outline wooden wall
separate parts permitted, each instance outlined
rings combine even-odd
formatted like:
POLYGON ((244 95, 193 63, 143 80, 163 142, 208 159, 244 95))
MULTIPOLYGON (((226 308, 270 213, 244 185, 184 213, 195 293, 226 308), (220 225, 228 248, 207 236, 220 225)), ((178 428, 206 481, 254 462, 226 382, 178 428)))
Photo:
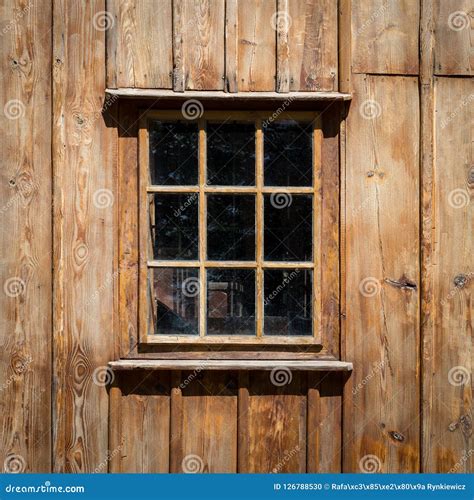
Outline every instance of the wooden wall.
MULTIPOLYGON (((1 461, 6 471, 104 472, 109 471, 177 471, 198 466, 207 471, 301 471, 472 472, 473 207, 474 161, 472 9, 468 0, 225 0, 93 0, 88 2, 3 0, 0 7, 2 168, 0 174, 1 247, 0 340, 1 461), (354 94, 339 134, 325 133, 326 167, 341 158, 341 344, 333 349, 355 365, 347 382, 322 374, 310 378, 294 372, 291 384, 278 388, 269 383, 268 374, 200 373, 187 385, 190 373, 140 373, 113 378, 105 366, 121 352, 116 333, 127 318, 116 318, 118 291, 117 255, 125 250, 116 241, 117 226, 127 215, 120 207, 116 185, 117 162, 125 149, 133 156, 133 123, 126 108, 108 102, 103 113, 105 87, 248 91, 338 90, 354 94)), ((132 280, 134 270, 123 270, 132 280)))

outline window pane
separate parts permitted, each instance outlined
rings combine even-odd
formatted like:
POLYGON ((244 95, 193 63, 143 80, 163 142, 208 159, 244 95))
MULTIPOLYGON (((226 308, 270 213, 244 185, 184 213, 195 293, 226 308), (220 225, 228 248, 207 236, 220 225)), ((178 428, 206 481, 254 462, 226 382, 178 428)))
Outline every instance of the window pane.
POLYGON ((255 271, 243 269, 209 269, 207 273, 207 334, 212 335, 255 335, 255 271))
POLYGON ((196 122, 169 122, 153 121, 150 125, 149 131, 150 157, 150 173, 152 185, 196 185, 198 178, 198 128, 196 122))
POLYGON ((198 335, 199 323, 199 299, 200 287, 198 269, 188 268, 161 268, 150 270, 153 277, 152 283, 153 287, 151 291, 152 313, 152 326, 155 334, 170 335, 198 335))
POLYGON ((255 184, 255 124, 223 123, 216 124, 208 123, 207 128, 207 182, 211 185, 223 185, 246 186, 255 184))
POLYGON ((284 270, 264 270, 264 335, 285 335, 300 336, 312 334, 312 271, 300 269, 288 269, 284 270))
POLYGON ((264 129, 264 185, 269 186, 312 186, 312 125, 300 123, 290 120, 269 123, 264 129))
POLYGON ((292 195, 288 193, 273 193, 264 197, 264 259, 272 261, 312 261, 312 195, 292 195))
POLYGON ((209 195, 207 199, 208 223, 207 229, 208 249, 208 259, 213 260, 255 260, 255 197, 251 195, 209 195))
POLYGON ((150 211, 150 220, 152 232, 153 254, 153 259, 198 259, 198 193, 189 194, 160 194, 151 196, 150 211))

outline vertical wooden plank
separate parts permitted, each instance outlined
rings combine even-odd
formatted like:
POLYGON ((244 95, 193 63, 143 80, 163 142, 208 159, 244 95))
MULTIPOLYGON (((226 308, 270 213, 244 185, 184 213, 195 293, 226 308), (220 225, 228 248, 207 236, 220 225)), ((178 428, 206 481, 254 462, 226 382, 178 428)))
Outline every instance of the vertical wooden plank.
POLYGON ((238 59, 239 91, 274 91, 276 75, 276 0, 238 0, 238 27, 239 49, 238 59))
MULTIPOLYGON (((119 417, 121 421, 121 439, 119 452, 121 457, 120 472, 125 473, 169 473, 170 414, 170 372, 147 372, 140 369, 135 372, 123 374, 121 406, 119 417)), ((117 448, 110 453, 118 452, 117 448)))
POLYGON ((233 93, 238 91, 238 18, 238 5, 237 0, 226 0, 225 15, 225 63, 226 91, 233 93))
POLYGON ((255 149, 256 155, 255 161, 256 183, 256 259, 257 264, 256 273, 256 333, 257 337, 262 337, 264 333, 264 276, 263 266, 264 254, 263 248, 264 242, 264 197, 262 191, 264 184, 264 145, 262 123, 262 118, 257 118, 256 123, 255 149))
POLYGON ((349 93, 352 91, 351 83, 352 65, 352 0, 339 0, 338 17, 338 61, 339 83, 339 91, 349 93))
POLYGON ((7 0, 2 3, 0 60, 2 75, 0 88, 1 104, 0 129, 2 140, 2 156, 0 172, 0 208, 2 224, 0 242, 1 275, 0 280, 0 368, 2 412, 0 418, 0 462, 3 472, 49 472, 51 468, 51 275, 52 249, 51 220, 51 128, 51 36, 51 4, 45 1, 29 2, 7 0))
POLYGON ((103 28, 106 2, 97 0, 80 5, 70 0, 56 0, 53 5, 53 46, 55 65, 53 76, 53 171, 54 193, 54 367, 55 386, 54 399, 54 472, 91 472, 107 458, 108 396, 106 386, 112 376, 105 366, 113 355, 114 268, 114 180, 113 153, 115 144, 114 131, 106 125, 102 109, 105 84, 105 34, 103 28))
POLYGON ((199 227, 198 233, 199 235, 199 282, 200 286, 199 293, 199 334, 202 338, 207 332, 207 271, 204 264, 207 258, 207 198, 204 189, 206 184, 207 142, 207 137, 206 122, 204 118, 198 119, 199 135, 199 217, 198 223, 199 227))
POLYGON ((199 472, 217 473, 222 472, 231 473, 237 471, 237 374, 232 372, 196 371, 183 373, 180 385, 182 393, 181 401, 182 417, 180 421, 171 423, 181 427, 177 434, 181 442, 179 450, 181 454, 174 457, 172 472, 182 472, 186 473, 199 472))
POLYGON ((139 256, 138 233, 138 206, 137 202, 138 182, 137 162, 138 154, 138 115, 135 103, 120 103, 118 129, 118 231, 119 287, 119 329, 120 355, 123 357, 135 352, 138 341, 138 268, 139 256))
POLYGON ((323 218, 322 203, 323 194, 322 185, 322 146, 323 140, 322 115, 320 114, 313 120, 313 138, 312 142, 313 152, 313 214, 312 218, 313 234, 312 233, 313 242, 313 335, 320 344, 323 337, 322 303, 323 294, 322 287, 323 261, 324 259, 322 241, 323 218))
POLYGON ((459 75, 472 76, 474 69, 474 14, 472 0, 437 0, 435 3, 435 17, 434 21, 435 27, 435 75, 459 75))
POLYGON ((290 62, 289 45, 289 32, 291 21, 291 19, 288 8, 288 0, 277 0, 277 16, 274 22, 276 26, 277 38, 276 50, 277 54, 277 68, 276 91, 279 92, 289 92, 290 88, 290 71, 289 66, 290 62))
POLYGON ((172 15, 173 39, 173 90, 177 92, 183 92, 185 89, 185 57, 184 46, 185 14, 185 9, 186 5, 184 0, 172 0, 172 6, 173 10, 172 15))
POLYGON ((247 469, 240 472, 255 473, 271 473, 306 472, 307 411, 306 376, 303 372, 292 372, 288 369, 283 369, 270 372, 250 372, 248 410, 246 414, 240 417, 248 419, 245 427, 248 431, 248 436, 239 436, 239 444, 242 439, 247 439, 248 444, 247 469))
MULTIPOLYGON (((96 468, 96 472, 100 473, 109 472, 121 472, 122 454, 123 450, 122 427, 123 420, 121 411, 122 401, 122 390, 120 382, 120 372, 114 372, 114 379, 111 385, 109 393, 109 408, 108 451, 107 462, 101 464, 96 468)), ((129 425, 126 421, 124 425, 129 425)))
POLYGON ((473 135, 474 125, 473 104, 474 86, 471 79, 436 78, 435 83, 434 136, 435 148, 433 179, 433 245, 430 250, 433 265, 432 280, 432 311, 431 322, 425 325, 425 334, 431 339, 430 348, 424 351, 425 409, 424 472, 472 472, 472 374, 473 352, 472 343, 473 321, 473 287, 474 267, 473 252, 474 246, 473 233, 474 150, 473 135))
POLYGON ((107 41, 107 85, 111 87, 166 88, 172 88, 172 0, 129 0, 113 1, 109 0, 107 4, 108 10, 105 22, 107 41))
POLYGON ((353 76, 354 97, 348 119, 347 161, 346 224, 346 357, 354 362, 354 370, 345 388, 344 425, 344 472, 357 472, 371 468, 385 472, 416 472, 419 468, 419 298, 419 157, 418 80, 406 77, 353 76))
POLYGON ((354 73, 372 73, 410 75, 418 73, 418 56, 419 2, 411 0, 397 0, 388 2, 384 0, 361 0, 352 2, 352 68, 354 73))
POLYGON ((249 372, 245 371, 241 371, 238 375, 238 410, 237 435, 238 461, 237 472, 242 473, 249 470, 249 432, 250 424, 248 416, 249 406, 249 372))
POLYGON ((182 375, 181 371, 172 371, 170 380, 171 384, 170 407, 170 455, 169 472, 174 473, 181 472, 181 463, 183 459, 183 407, 182 382, 182 375))
POLYGON ((224 90, 224 67, 225 57, 224 53, 225 43, 224 37, 225 15, 225 0, 187 0, 185 13, 184 28, 184 41, 186 85, 186 89, 195 90, 224 90))
MULTIPOLYGON (((337 1, 333 0, 289 0, 286 21, 288 28, 289 74, 289 86, 291 91, 338 90, 338 12, 337 1)), ((347 31, 344 35, 344 42, 349 38, 347 31)))

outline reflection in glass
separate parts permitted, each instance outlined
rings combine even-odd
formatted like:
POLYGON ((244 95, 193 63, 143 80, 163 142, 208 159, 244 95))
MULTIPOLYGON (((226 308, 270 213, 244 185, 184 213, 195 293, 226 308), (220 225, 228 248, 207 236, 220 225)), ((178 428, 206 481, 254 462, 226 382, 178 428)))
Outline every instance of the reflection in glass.
POLYGON ((275 193, 264 196, 264 259, 272 261, 312 261, 312 195, 292 195, 288 193, 275 193))
POLYGON ((312 271, 300 269, 287 269, 283 270, 264 270, 264 335, 278 335, 301 336, 312 334, 312 271))
POLYGON ((229 123, 208 123, 207 128, 207 180, 209 185, 223 185, 246 186, 255 184, 255 127, 253 123, 249 124, 229 123))
POLYGON ((255 271, 243 269, 209 269, 207 273, 207 334, 212 335, 255 335, 255 271))
POLYGON ((251 195, 209 195, 207 199, 208 223, 207 229, 208 239, 208 260, 255 260, 255 197, 251 195))
POLYGON ((198 269, 190 268, 162 268, 149 270, 152 277, 152 286, 150 291, 151 312, 152 316, 151 321, 154 333, 164 335, 198 335, 199 299, 200 287, 198 269))
POLYGON ((150 212, 150 219, 154 259, 198 259, 198 193, 190 193, 188 194, 161 194, 151 195, 150 212))
POLYGON ((268 124, 264 130, 264 186, 312 186, 312 124, 303 124, 288 119, 268 124))
POLYGON ((168 122, 154 121, 150 123, 149 132, 150 172, 152 185, 196 185, 198 178, 198 128, 196 122, 168 122))

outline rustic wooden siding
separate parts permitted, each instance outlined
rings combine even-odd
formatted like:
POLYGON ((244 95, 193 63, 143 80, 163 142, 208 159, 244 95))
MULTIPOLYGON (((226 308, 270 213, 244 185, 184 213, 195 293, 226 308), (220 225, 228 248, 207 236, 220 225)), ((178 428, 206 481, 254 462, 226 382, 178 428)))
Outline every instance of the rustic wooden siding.
POLYGON ((53 470, 59 472, 92 472, 107 458, 108 394, 104 383, 108 376, 106 365, 113 355, 114 307, 113 297, 116 275, 114 269, 114 212, 115 208, 114 165, 114 128, 107 128, 102 111, 105 82, 105 33, 100 23, 104 21, 105 4, 103 0, 92 1, 81 7, 73 0, 55 0, 54 5, 53 51, 54 57, 53 105, 54 262, 54 427, 53 470))
POLYGON ((380 0, 210 0, 90 1, 56 0, 52 3, 6 0, 1 10, 2 115, 0 123, 4 144, 0 188, 2 203, 2 290, 19 284, 20 294, 0 294, 2 417, 1 459, 24 471, 99 472, 163 472, 183 470, 183 459, 207 471, 358 472, 365 469, 389 472, 472 472, 472 458, 473 202, 473 129, 472 39, 472 10, 467 0, 384 1, 380 0), (269 382, 269 373, 246 374, 202 372, 187 385, 191 373, 136 372, 117 376, 109 390, 102 381, 114 378, 104 369, 109 360, 136 353, 137 321, 134 305, 137 292, 134 198, 137 145, 137 103, 103 106, 106 86, 240 91, 343 90, 355 93, 347 115, 339 124, 340 106, 325 110, 322 162, 323 207, 335 223, 321 229, 328 244, 325 269, 337 270, 340 247, 341 310, 339 315, 339 279, 332 278, 322 312, 325 329, 333 334, 328 350, 355 364, 349 379, 325 374, 292 373, 292 383, 278 388, 269 382), (337 198, 327 195, 340 182, 342 186, 340 213, 337 198), (124 316, 116 317, 118 302, 126 305, 124 316), (289 13, 275 25, 274 13, 289 13), (19 112, 20 118, 11 120, 6 114, 19 112))
POLYGON ((1 214, 0 259, 1 264, 0 293, 0 415, 1 443, 0 462, 5 472, 48 472, 51 467, 51 285, 52 242, 51 231, 51 130, 48 125, 51 120, 51 39, 48 35, 51 15, 51 5, 46 0, 32 3, 10 0, 2 4, 0 59, 2 78, 0 88, 1 103, 0 132, 2 139, 2 158, 0 172, 0 210, 1 214))

